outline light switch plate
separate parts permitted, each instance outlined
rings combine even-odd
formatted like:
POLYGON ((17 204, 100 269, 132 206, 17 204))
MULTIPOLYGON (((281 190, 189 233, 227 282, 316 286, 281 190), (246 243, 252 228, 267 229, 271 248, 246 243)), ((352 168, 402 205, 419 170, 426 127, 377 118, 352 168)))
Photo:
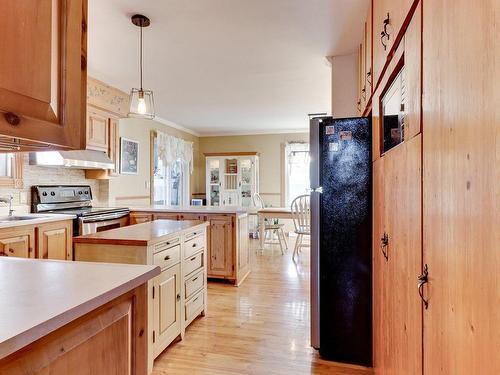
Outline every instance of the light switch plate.
POLYGON ((20 192, 19 193, 19 203, 22 204, 27 204, 27 193, 26 191, 22 191, 20 192))

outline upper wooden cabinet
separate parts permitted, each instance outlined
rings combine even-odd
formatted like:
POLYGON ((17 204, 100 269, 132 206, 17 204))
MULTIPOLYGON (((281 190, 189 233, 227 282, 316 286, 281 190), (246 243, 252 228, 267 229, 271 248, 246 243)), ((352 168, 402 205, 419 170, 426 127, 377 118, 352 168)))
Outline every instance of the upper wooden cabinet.
POLYGON ((418 3, 418 0, 373 0, 373 82, 375 83, 379 79, 389 53, 394 45, 395 42, 399 40, 398 35, 414 3, 418 3))
POLYGON ((85 124, 87 64, 86 60, 87 44, 87 0, 43 0, 31 1, 3 0, 2 5, 2 21, 0 25, 0 100, 0 134, 3 142, 21 144, 21 151, 33 149, 28 146, 34 142, 54 145, 58 148, 85 149, 85 124))
POLYGON ((101 111, 95 110, 91 108, 88 108, 87 115, 87 141, 86 148, 89 149, 99 151, 108 152, 109 144, 109 119, 107 115, 101 111))

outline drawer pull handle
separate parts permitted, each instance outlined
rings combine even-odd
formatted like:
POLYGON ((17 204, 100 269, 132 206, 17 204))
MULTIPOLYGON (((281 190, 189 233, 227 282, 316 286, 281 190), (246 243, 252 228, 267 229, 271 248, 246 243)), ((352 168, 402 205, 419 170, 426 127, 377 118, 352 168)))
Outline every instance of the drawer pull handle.
POLYGON ((196 260, 196 257, 194 257, 189 260, 193 261, 196 260))
POLYGON ((170 242, 166 242, 166 245, 170 245, 171 243, 170 242))
POLYGON ((11 248, 10 248, 8 250, 10 253, 14 253, 14 250, 11 248))
POLYGON ((197 301, 199 297, 198 297, 194 299, 193 302, 193 303, 197 301))
POLYGON ((170 260, 170 255, 168 255, 164 257, 165 262, 166 261, 170 260))
POLYGON ((198 278, 199 277, 194 277, 196 278, 192 279, 192 282, 195 282, 198 278))
POLYGON ((197 246, 196 242, 195 244, 194 242, 192 245, 193 248, 197 246))

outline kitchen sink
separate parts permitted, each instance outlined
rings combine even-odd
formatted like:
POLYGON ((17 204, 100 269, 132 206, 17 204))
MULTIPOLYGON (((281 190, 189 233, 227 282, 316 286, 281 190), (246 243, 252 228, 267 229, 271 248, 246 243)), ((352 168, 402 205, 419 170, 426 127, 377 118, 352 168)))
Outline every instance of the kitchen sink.
POLYGON ((38 216, 8 216, 0 217, 0 223, 11 222, 28 220, 32 220, 44 217, 42 216, 36 215, 38 216))

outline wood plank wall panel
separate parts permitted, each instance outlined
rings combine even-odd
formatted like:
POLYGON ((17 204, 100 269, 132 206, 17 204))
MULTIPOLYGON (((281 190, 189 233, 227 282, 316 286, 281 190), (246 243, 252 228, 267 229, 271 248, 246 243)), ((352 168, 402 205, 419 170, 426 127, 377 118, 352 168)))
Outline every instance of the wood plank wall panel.
POLYGON ((423 217, 424 233, 424 262, 429 265, 430 282, 426 290, 430 308, 424 311, 424 371, 425 375, 500 374, 500 209, 499 205, 500 187, 500 92, 499 88, 500 66, 499 22, 500 4, 499 0, 484 0, 476 3, 466 0, 424 1, 423 20, 423 133, 424 193, 423 217))

